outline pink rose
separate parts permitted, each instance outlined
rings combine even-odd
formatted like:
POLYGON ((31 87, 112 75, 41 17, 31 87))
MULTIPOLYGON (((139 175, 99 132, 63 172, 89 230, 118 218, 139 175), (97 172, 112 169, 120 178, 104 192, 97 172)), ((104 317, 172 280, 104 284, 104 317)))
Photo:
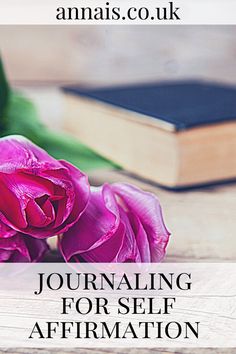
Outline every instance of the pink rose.
POLYGON ((111 185, 106 184, 101 187, 95 187, 91 189, 91 195, 90 200, 85 212, 73 227, 66 232, 59 240, 59 247, 63 256, 66 261, 74 260, 78 261, 95 262, 159 262, 163 259, 170 234, 166 228, 163 220, 161 208, 158 200, 154 194, 148 193, 128 184, 119 183, 111 185))
POLYGON ((11 237, 17 232, 33 236, 37 238, 44 238, 56 235, 66 231, 77 221, 83 212, 88 202, 90 189, 87 178, 81 171, 64 161, 58 161, 51 157, 43 150, 21 136, 10 136, 5 138, 0 139, 0 215, 0 238, 6 238, 11 237))
POLYGON ((0 238, 0 262, 37 262, 41 260, 49 248, 45 240, 36 239, 28 235, 24 235, 16 232, 15 236, 8 238, 0 238))

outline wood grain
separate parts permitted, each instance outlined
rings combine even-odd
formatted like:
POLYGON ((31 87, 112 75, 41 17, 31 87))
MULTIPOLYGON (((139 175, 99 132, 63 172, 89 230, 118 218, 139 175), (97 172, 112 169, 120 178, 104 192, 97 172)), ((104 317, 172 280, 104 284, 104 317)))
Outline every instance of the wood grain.
POLYGON ((217 349, 191 349, 193 348, 187 349, 183 348, 173 349, 156 349, 158 348, 148 349, 125 348, 113 349, 109 348, 99 349, 66 349, 67 348, 61 349, 43 349, 45 348, 37 349, 38 348, 32 349, 16 348, 14 349, 10 349, 0 350, 0 354, 55 354, 89 354, 143 354, 232 354, 236 353, 236 349, 225 349, 221 348, 217 349))

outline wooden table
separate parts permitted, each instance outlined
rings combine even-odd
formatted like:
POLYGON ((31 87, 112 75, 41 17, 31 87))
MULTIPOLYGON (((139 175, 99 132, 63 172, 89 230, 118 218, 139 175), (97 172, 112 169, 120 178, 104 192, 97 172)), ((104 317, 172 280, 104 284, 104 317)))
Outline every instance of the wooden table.
POLYGON ((232 354, 236 353, 236 349, 195 349, 191 348, 187 349, 161 349, 159 350, 154 348, 150 349, 137 349, 133 348, 121 349, 123 348, 115 349, 111 349, 107 348, 101 349, 59 349, 58 348, 52 349, 32 349, 16 348, 14 349, 6 349, 0 351, 1 354, 59 354, 57 353, 64 354, 232 354))
POLYGON ((168 247, 166 261, 173 262, 234 262, 236 259, 236 239, 235 235, 236 221, 236 184, 198 189, 182 192, 176 192, 165 190, 157 186, 129 176, 128 172, 106 171, 95 171, 90 177, 91 182, 97 184, 101 184, 107 181, 112 182, 123 181, 133 183, 146 190, 153 192, 159 197, 163 210, 166 223, 172 234, 170 242, 168 247))
MULTIPOLYGON (((227 185, 194 190, 183 192, 174 192, 165 190, 148 182, 137 179, 123 171, 94 171, 90 175, 90 182, 97 185, 107 182, 123 181, 133 183, 141 187, 146 190, 151 191, 159 197, 163 208, 165 221, 172 234, 170 242, 167 251, 167 256, 165 261, 172 262, 236 262, 236 184, 227 185)), ((45 349, 22 349, 9 349, 1 350, 0 354, 5 353, 21 353, 44 354, 61 353, 70 354, 81 353, 90 354, 126 353, 130 354, 153 353, 195 354, 216 353, 226 354, 236 353, 236 349, 162 349, 136 349, 132 348, 126 349, 45 349)), ((37 93, 37 100, 41 112, 46 112, 45 105, 45 99, 40 103, 40 97, 37 93)), ((54 102, 58 113, 58 107, 60 95, 54 92, 54 102)), ((60 119, 58 115, 58 120, 57 125, 60 125, 60 119)), ((53 110, 50 105, 50 111, 52 115, 53 110)), ((32 98, 36 91, 32 91, 32 98)), ((63 105, 60 101, 60 107, 63 105)))

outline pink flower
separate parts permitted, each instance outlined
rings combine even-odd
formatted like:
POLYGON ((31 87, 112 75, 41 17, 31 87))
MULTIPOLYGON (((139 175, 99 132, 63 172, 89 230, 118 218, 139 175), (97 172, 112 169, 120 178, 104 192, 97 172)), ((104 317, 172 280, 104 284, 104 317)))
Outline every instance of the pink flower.
POLYGON ((21 136, 10 136, 5 138, 0 139, 0 215, 0 238, 6 238, 11 237, 17 232, 33 236, 37 238, 44 238, 56 235, 66 231, 77 221, 83 212, 88 202, 90 190, 87 178, 83 173, 65 161, 58 161, 51 157, 43 150, 21 136))
POLYGON ((41 260, 49 248, 45 240, 36 239, 28 235, 24 235, 16 232, 15 236, 8 238, 0 238, 0 262, 37 262, 41 260))
POLYGON ((85 212, 75 225, 62 236, 59 241, 59 247, 63 256, 66 261, 74 260, 78 261, 95 262, 159 262, 163 259, 170 234, 164 224, 161 208, 158 200, 155 195, 148 193, 128 184, 123 183, 110 185, 106 184, 101 187, 91 188, 91 198, 85 212))

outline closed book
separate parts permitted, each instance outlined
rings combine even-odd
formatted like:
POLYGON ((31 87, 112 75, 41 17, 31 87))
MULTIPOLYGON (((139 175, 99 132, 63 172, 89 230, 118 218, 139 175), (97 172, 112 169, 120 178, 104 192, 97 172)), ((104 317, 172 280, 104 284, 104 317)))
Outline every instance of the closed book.
POLYGON ((73 86, 63 88, 66 99, 66 107, 65 128, 84 143, 129 171, 141 177, 151 180, 167 187, 177 188, 228 180, 236 178, 236 88, 229 86, 212 83, 186 81, 188 82, 167 82, 155 84, 134 85, 119 87, 88 89, 73 86))

